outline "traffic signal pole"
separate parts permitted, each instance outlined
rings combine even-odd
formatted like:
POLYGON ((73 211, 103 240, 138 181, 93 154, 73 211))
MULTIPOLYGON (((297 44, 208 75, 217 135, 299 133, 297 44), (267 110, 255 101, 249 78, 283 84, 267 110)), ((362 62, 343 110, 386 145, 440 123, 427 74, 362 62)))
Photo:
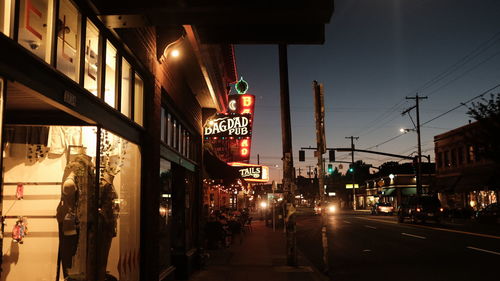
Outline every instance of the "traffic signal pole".
POLYGON ((279 59, 280 81, 280 97, 281 113, 282 135, 283 163, 283 178, 282 182, 286 205, 285 225, 286 237, 286 247, 287 265, 292 266, 297 266, 296 235, 296 227, 293 201, 294 203, 294 172, 292 152, 292 141, 290 109, 288 75, 287 52, 287 44, 279 44, 279 59))
POLYGON ((356 206, 357 204, 356 200, 355 181, 354 159, 354 154, 355 148, 354 143, 354 139, 358 140, 359 138, 360 137, 349 136, 351 137, 346 137, 346 139, 351 139, 351 150, 352 162, 351 160, 352 165, 352 169, 353 169, 351 173, 352 175, 352 181, 353 187, 352 185, 353 191, 353 210, 356 210, 356 206))
POLYGON ((327 224, 327 207, 325 197, 325 184, 324 180, 325 176, 323 155, 326 151, 324 124, 324 106, 323 85, 318 83, 317 81, 313 81, 313 88, 315 111, 317 146, 317 153, 318 161, 317 168, 319 172, 318 182, 319 184, 319 191, 321 206, 321 218, 322 225, 321 230, 322 236, 322 240, 324 272, 328 272, 329 268, 328 257, 328 247, 327 224))

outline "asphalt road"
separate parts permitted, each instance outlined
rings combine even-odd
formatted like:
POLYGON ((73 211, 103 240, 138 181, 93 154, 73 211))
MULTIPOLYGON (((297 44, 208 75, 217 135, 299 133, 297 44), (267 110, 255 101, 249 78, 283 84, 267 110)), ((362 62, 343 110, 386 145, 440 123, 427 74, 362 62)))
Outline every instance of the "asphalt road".
MULTIPOLYGON (((347 212, 328 217, 329 274, 330 280, 341 281, 374 280, 429 281, 464 280, 468 281, 485 280, 500 280, 500 227, 451 222, 444 222, 438 225, 431 223, 420 225, 408 223, 398 223, 395 217, 373 216, 366 213, 347 212)), ((323 268, 320 226, 320 217, 306 211, 297 216, 297 242, 300 251, 320 269, 323 268)))

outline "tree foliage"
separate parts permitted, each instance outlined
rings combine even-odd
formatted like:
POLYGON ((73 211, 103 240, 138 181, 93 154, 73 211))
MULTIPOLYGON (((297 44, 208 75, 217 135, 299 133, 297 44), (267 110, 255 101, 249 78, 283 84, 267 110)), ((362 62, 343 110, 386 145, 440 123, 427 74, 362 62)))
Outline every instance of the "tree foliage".
POLYGON ((482 148, 477 152, 483 157, 490 159, 497 163, 500 163, 500 93, 495 94, 491 94, 489 99, 482 98, 481 102, 473 103, 467 114, 478 121, 479 125, 477 130, 474 131, 471 137, 473 142, 482 148))

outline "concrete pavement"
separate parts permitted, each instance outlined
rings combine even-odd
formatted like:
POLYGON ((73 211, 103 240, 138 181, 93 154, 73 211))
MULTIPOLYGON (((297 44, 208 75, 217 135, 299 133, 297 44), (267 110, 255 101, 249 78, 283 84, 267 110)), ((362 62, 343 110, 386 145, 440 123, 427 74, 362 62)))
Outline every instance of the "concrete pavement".
POLYGON ((245 233, 241 245, 238 240, 228 248, 210 251, 210 256, 204 268, 191 276, 190 281, 232 281, 234 280, 243 281, 328 281, 327 277, 321 273, 299 252, 298 257, 298 267, 291 267, 286 265, 285 236, 282 229, 275 232, 270 228, 265 226, 263 221, 256 221, 252 223, 252 231, 245 233))

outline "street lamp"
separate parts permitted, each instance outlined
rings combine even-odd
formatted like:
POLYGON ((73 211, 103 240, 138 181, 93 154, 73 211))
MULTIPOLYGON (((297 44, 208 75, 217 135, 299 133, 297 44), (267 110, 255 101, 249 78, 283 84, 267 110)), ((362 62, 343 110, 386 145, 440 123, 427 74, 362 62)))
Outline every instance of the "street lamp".
POLYGON ((400 131, 402 133, 406 133, 410 131, 417 131, 414 129, 401 128, 400 131))

